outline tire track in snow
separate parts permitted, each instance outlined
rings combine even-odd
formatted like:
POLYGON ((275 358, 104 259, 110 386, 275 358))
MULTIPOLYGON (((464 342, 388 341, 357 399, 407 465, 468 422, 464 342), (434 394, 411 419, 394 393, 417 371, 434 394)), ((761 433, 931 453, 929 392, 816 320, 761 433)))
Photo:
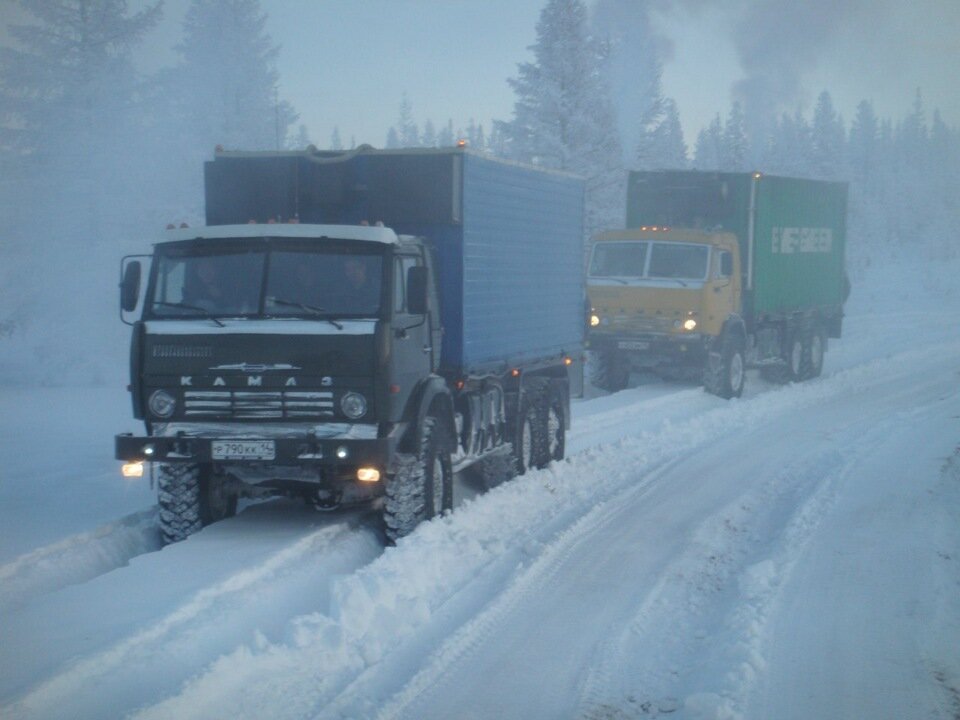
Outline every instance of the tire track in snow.
MULTIPOLYGON (((910 353, 909 368, 901 367, 899 362, 885 361, 838 374, 838 378, 782 389, 789 400, 782 404, 783 398, 770 397, 766 394, 749 403, 732 403, 721 408, 713 419, 696 418, 685 424, 667 428, 662 434, 645 436, 647 446, 660 445, 658 439, 669 439, 665 444, 672 447, 666 454, 675 456, 679 447, 688 452, 696 448, 695 437, 710 440, 741 427, 744 422, 754 426, 771 415, 813 405, 856 389, 872 387, 876 381, 889 382, 890 378, 914 374, 913 361, 937 361, 939 351, 910 353), (725 417, 731 427, 724 430, 713 424, 725 417), (752 410, 756 407, 762 408, 755 418, 752 410)), ((363 696, 373 697, 371 688, 377 684, 371 681, 364 690, 363 677, 354 686, 346 688, 338 698, 326 705, 320 717, 396 717, 425 688, 442 676, 456 659, 469 651, 496 623, 481 615, 470 620, 440 647, 430 658, 428 667, 416 675, 405 688, 398 692, 382 712, 378 713, 374 705, 362 703, 363 696)), ((580 460, 602 461, 588 466, 596 476, 616 475, 615 464, 628 465, 639 458, 639 465, 652 466, 648 458, 631 456, 637 451, 632 443, 617 443, 627 446, 628 456, 590 451, 571 461, 577 467, 580 460)), ((483 614, 501 612, 498 597, 483 614)), ((575 542, 577 535, 572 529, 563 534, 565 541, 575 542)), ((838 455, 829 454, 827 465, 838 461, 838 455)), ((365 671, 367 675, 375 676, 378 670, 371 668, 365 671)), ((579 529, 586 531, 590 524, 585 522, 579 529)), ((603 483, 599 483, 603 495, 603 483)), ((913 390, 904 390, 908 395, 913 390)))
POLYGON ((85 533, 81 533, 24 554, 0 567, 0 615, 24 605, 34 598, 70 585, 82 583, 120 567, 126 566, 134 557, 161 549, 161 541, 154 508, 129 515, 85 533))
MULTIPOLYGON (((744 718, 743 710, 765 666, 764 645, 774 602, 815 532, 836 501, 837 490, 861 462, 875 452, 902 423, 940 403, 938 399, 910 412, 889 415, 890 400, 916 397, 918 386, 897 388, 865 421, 852 424, 831 442, 841 450, 818 451, 793 463, 778 476, 724 509, 701 526, 700 541, 681 557, 647 597, 626 629, 603 644, 587 679, 577 717, 587 720, 619 720, 666 715, 682 709, 692 717, 744 718), (652 659, 642 648, 655 646, 660 652, 652 659), (704 685, 698 692, 688 693, 689 686, 704 685), (725 668, 725 673, 709 673, 711 667, 725 668), (735 533, 724 532, 724 528, 737 528, 735 533), (728 654, 717 658, 717 649, 728 654)), ((938 380, 927 380, 920 389, 938 387, 938 380)))
MULTIPOLYGON (((428 666, 417 673, 376 715, 378 720, 394 720, 403 716, 424 691, 437 685, 453 664, 464 662, 469 656, 504 620, 512 611, 548 585, 564 570, 570 559, 592 536, 620 519, 617 511, 640 501, 662 476, 677 463, 679 459, 673 459, 650 471, 641 482, 598 504, 544 547, 533 563, 526 569, 478 615, 467 622, 432 655, 428 666)), ((330 703, 319 718, 339 718, 348 716, 349 706, 342 701, 330 703)))
MULTIPOLYGON (((133 684, 162 685, 162 692, 169 692, 212 659, 207 655, 196 658, 195 641, 225 616, 243 621, 248 607, 272 586, 289 582, 292 575, 300 575, 302 580, 311 583, 311 592, 318 605, 323 603, 336 577, 352 573, 375 558, 382 550, 379 538, 372 531, 360 532, 353 523, 337 523, 312 532, 253 567, 247 568, 195 593, 190 599, 172 612, 101 652, 77 660, 52 677, 40 683, 8 706, 0 708, 0 716, 6 719, 57 716, 56 708, 71 707, 70 717, 101 718, 126 714, 144 701, 132 697, 128 706, 104 708, 100 702, 117 702, 98 697, 97 688, 108 683, 115 689, 125 677, 133 684), (200 661, 200 665, 179 665, 180 679, 170 673, 169 655, 181 655, 188 661, 200 661), (159 676, 145 672, 159 659, 159 676)), ((234 647, 237 632, 265 643, 256 625, 245 627, 231 627, 225 651, 234 647)))

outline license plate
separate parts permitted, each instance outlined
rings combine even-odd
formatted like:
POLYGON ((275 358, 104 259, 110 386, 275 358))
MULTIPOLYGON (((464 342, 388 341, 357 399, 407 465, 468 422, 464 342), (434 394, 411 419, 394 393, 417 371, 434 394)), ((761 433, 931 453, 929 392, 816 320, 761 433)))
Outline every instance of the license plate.
POLYGON ((650 348, 650 342, 644 341, 620 341, 618 344, 618 348, 624 350, 645 350, 650 348))
POLYGON ((275 444, 273 440, 216 440, 211 442, 211 455, 213 460, 273 460, 275 456, 275 444))

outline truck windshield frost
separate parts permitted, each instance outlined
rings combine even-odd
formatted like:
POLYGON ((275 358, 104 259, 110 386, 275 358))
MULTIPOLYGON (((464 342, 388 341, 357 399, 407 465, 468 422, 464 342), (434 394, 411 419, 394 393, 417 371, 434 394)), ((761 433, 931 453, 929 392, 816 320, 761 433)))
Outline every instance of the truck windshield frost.
POLYGON ((603 242, 595 245, 590 266, 590 276, 596 278, 633 278, 702 280, 707 277, 710 248, 705 245, 668 242, 603 242))
POLYGON ((202 254, 169 251, 159 257, 149 308, 150 317, 159 318, 183 318, 208 316, 249 317, 309 317, 313 316, 372 317, 380 314, 382 287, 382 255, 304 248, 265 248, 256 249, 202 254))

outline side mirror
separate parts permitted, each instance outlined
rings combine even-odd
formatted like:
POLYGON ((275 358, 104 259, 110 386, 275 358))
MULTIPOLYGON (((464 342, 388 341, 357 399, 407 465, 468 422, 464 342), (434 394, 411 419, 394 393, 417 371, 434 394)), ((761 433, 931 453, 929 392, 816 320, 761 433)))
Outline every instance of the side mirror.
POLYGON ((428 307, 428 272, 426 266, 415 266, 409 268, 407 274, 407 310, 410 314, 419 315, 426 315, 428 307))
POLYGON ((120 286, 121 290, 121 308, 123 312, 131 312, 135 310, 137 306, 139 298, 142 269, 140 261, 134 260, 128 263, 124 269, 122 281, 120 286))
POLYGON ((732 253, 724 251, 720 253, 720 272, 723 277, 731 277, 733 274, 733 258, 732 253))

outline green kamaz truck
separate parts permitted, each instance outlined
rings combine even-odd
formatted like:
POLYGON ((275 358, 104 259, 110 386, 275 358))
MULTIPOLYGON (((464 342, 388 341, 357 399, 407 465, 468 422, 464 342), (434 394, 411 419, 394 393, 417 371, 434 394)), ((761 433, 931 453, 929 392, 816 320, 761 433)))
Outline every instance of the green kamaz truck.
POLYGON ((742 395, 746 368, 757 367, 768 377, 781 381, 801 381, 821 374, 828 339, 841 337, 843 306, 850 289, 844 267, 846 228, 847 184, 758 174, 685 171, 630 172, 627 194, 627 229, 602 233, 594 238, 588 269, 588 293, 591 306, 589 341, 592 383, 611 392, 627 386, 631 371, 645 369, 669 377, 699 375, 706 390, 726 399, 742 395))

